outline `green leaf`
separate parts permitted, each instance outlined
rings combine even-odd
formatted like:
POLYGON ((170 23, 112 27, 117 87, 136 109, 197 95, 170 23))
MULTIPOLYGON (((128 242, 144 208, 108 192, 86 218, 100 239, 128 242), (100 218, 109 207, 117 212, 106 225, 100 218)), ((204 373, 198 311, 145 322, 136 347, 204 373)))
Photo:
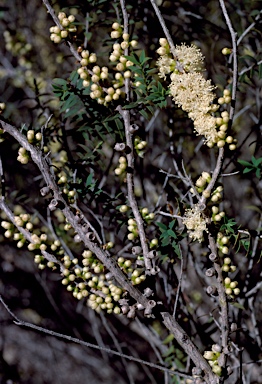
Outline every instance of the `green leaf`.
POLYGON ((85 184, 86 187, 90 187, 93 183, 93 174, 90 174, 87 178, 85 184))
POLYGON ((251 166, 253 165, 249 162, 242 160, 238 160, 238 164, 239 163, 242 165, 247 166, 251 166))
POLYGON ((172 229, 168 229, 167 233, 168 233, 169 236, 175 238, 173 239, 177 239, 177 235, 175 233, 172 229))
POLYGON ((60 86, 67 86, 67 81, 63 79, 59 78, 54 78, 52 84, 53 85, 62 87, 60 86))
POLYGON ((123 122, 118 118, 114 120, 116 121, 115 122, 119 132, 122 132, 123 130, 123 122))
POLYGON ((245 307, 239 303, 235 302, 230 304, 234 305, 233 306, 239 309, 245 310, 245 307))
POLYGON ((160 228, 158 229, 166 231, 167 230, 167 226, 161 222, 156 222, 156 225, 160 228))
POLYGON ((173 334, 170 334, 163 340, 162 344, 166 345, 167 344, 168 344, 174 340, 174 335, 173 334))
POLYGON ((261 213, 261 209, 260 209, 256 206, 251 205, 243 207, 246 209, 249 209, 259 213, 261 213))
POLYGON ((173 354, 175 350, 175 349, 174 345, 170 345, 172 346, 166 350, 163 354, 164 357, 167 357, 172 354, 173 356, 173 354))
POLYGON ((139 112, 147 121, 149 117, 145 110, 140 110, 139 112))
POLYGON ((245 61, 243 60, 249 60, 255 63, 256 65, 257 62, 255 58, 253 56, 249 55, 243 55, 245 56, 241 56, 240 59, 241 60, 245 61))
POLYGON ((87 43, 89 40, 90 42, 91 36, 92 38, 92 33, 90 32, 85 33, 87 32, 84 33, 84 34, 86 38, 87 43))
POLYGON ((126 59, 130 61, 139 66, 140 66, 140 64, 136 57, 133 55, 131 56, 124 56, 126 59))
POLYGON ((253 164, 257 167, 262 162, 262 158, 260 158, 256 159, 253 155, 251 159, 253 164))
POLYGON ((124 106, 123 109, 132 109, 138 106, 139 102, 138 104, 138 101, 134 102, 133 102, 124 106))
MULTIPOLYGON (((142 76, 142 82, 143 80, 144 82, 144 79, 143 74, 144 76, 143 70, 139 67, 135 66, 131 66, 129 67, 128 68, 128 69, 137 74, 140 76, 142 76)), ((141 81, 141 80, 137 80, 139 79, 136 76, 136 81, 140 81, 141 81)))
POLYGON ((253 171, 253 168, 245 168, 243 172, 245 174, 250 172, 253 171))

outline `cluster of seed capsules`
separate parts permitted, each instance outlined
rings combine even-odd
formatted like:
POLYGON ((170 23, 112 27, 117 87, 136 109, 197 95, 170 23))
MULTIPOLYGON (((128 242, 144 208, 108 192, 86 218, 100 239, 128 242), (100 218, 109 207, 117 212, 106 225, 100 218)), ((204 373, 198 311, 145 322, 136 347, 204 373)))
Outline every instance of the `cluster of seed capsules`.
MULTIPOLYGON (((62 191, 64 195, 67 199, 69 203, 73 203, 75 200, 76 191, 70 187, 70 183, 66 174, 64 170, 59 172, 58 169, 65 165, 67 158, 65 151, 56 152, 54 157, 52 163, 55 167, 54 168, 57 174, 57 182, 59 186, 61 186, 62 191)), ((36 132, 33 130, 28 130, 26 136, 29 143, 38 146, 42 143, 42 132, 36 132)), ((24 165, 28 163, 30 159, 30 155, 24 147, 20 147, 18 150, 18 155, 17 159, 20 163, 24 165)), ((43 146, 43 151, 48 152, 49 150, 47 146, 43 146)), ((52 150, 50 154, 52 156, 52 150)), ((45 194, 43 191, 43 197, 45 194)))
MULTIPOLYGON (((229 120, 229 113, 226 111, 222 111, 219 117, 216 117, 216 124, 218 128, 218 134, 217 132, 218 140, 216 144, 219 148, 224 147, 227 143, 230 150, 234 150, 236 149, 237 139, 234 139, 231 135, 227 135, 228 126, 229 120)), ((227 104, 231 102, 231 91, 228 89, 224 89, 223 92, 223 97, 218 98, 218 103, 221 104, 227 104)))
MULTIPOLYGON (((102 309, 108 312, 117 314, 121 312, 120 306, 116 303, 122 298, 123 290, 115 284, 110 274, 104 272, 104 267, 98 259, 88 250, 83 251, 82 256, 80 260, 66 254, 58 238, 54 240, 43 231, 47 228, 39 228, 39 219, 21 211, 21 207, 16 207, 15 223, 26 230, 31 234, 31 242, 28 242, 22 234, 18 230, 14 224, 2 216, 1 226, 5 229, 4 237, 17 241, 17 247, 21 248, 27 245, 27 249, 35 253, 34 260, 40 270, 44 269, 48 267, 56 271, 59 266, 63 276, 62 284, 66 286, 68 291, 72 292, 73 296, 79 300, 84 298, 88 298, 87 305, 98 312, 102 309)), ((112 246, 111 242, 108 242, 107 248, 112 246)))
MULTIPOLYGON (((127 160, 125 156, 120 156, 118 160, 118 164, 114 171, 116 176, 124 176, 126 175, 127 167, 127 160)), ((147 142, 146 141, 141 139, 140 137, 136 136, 134 140, 134 147, 139 157, 143 157, 147 146, 147 142)), ((119 149, 116 149, 117 145, 115 147, 116 151, 117 150, 119 149)), ((121 144, 118 145, 121 146, 121 144)))
MULTIPOLYGON (((37 132, 36 134, 34 130, 28 130, 27 133, 27 139, 30 144, 38 145, 40 144, 42 140, 42 136, 41 132, 37 132)), ((27 164, 30 159, 30 156, 26 149, 24 147, 20 147, 18 151, 18 155, 17 160, 22 164, 27 164)))
POLYGON ((73 33, 77 31, 77 27, 73 24, 75 20, 75 16, 73 15, 69 15, 68 18, 64 12, 59 12, 58 17, 61 27, 62 25, 62 29, 58 26, 54 26, 50 27, 50 40, 57 44, 61 42, 62 39, 66 39, 69 35, 69 33, 73 33))
POLYGON ((109 57, 110 62, 114 63, 115 65, 114 69, 116 72, 113 79, 109 79, 109 69, 105 66, 101 67, 95 64, 97 61, 97 57, 95 53, 91 53, 87 50, 79 47, 78 51, 81 55, 82 58, 80 62, 81 66, 77 71, 80 77, 83 81, 83 87, 90 87, 90 97, 96 100, 100 104, 106 105, 111 102, 117 100, 122 96, 124 96, 124 91, 120 88, 123 88, 125 79, 131 77, 132 73, 128 68, 134 64, 125 58, 124 54, 124 50, 129 47, 134 48, 137 46, 137 41, 133 40, 129 41, 129 34, 123 33, 122 28, 118 23, 113 23, 111 37, 113 39, 119 39, 122 37, 122 42, 113 44, 113 50, 109 57))
MULTIPOLYGON (((39 230, 39 219, 21 211, 23 210, 19 205, 16 209, 15 223, 26 230, 31 234, 31 242, 28 242, 25 238, 18 230, 14 224, 7 220, 2 220, 1 225, 5 230, 4 237, 17 241, 17 247, 21 248, 27 245, 27 249, 35 254, 34 260, 40 270, 42 270, 48 267, 54 270, 60 269, 63 276, 62 283, 73 296, 79 300, 87 298, 87 305, 97 312, 104 310, 108 313, 113 313, 117 314, 121 313, 121 306, 118 302, 123 298, 124 291, 115 282, 110 273, 106 273, 105 269, 103 265, 90 250, 84 250, 81 259, 75 258, 66 254, 59 239, 54 240, 46 234, 48 228, 42 227, 39 230)), ((122 257, 117 258, 117 263, 130 280, 134 286, 140 284, 146 279, 145 270, 141 247, 136 246, 132 248, 132 253, 135 257, 131 259, 122 257)), ((152 220, 152 214, 149 213, 147 208, 143 208, 143 216, 148 220, 152 220)), ((63 229, 69 231, 72 226, 60 218, 58 221, 62 221, 63 229)), ((113 242, 109 242, 102 248, 107 249, 113 248, 113 242)), ((149 246, 154 248, 157 244, 156 239, 153 239, 149 246)))
POLYGON ((26 41, 26 37, 21 34, 22 33, 17 33, 13 35, 8 31, 4 31, 3 35, 5 42, 5 46, 8 51, 11 52, 13 56, 17 57, 18 62, 19 66, 25 70, 26 72, 23 74, 27 77, 32 74, 31 71, 32 67, 32 63, 29 58, 32 50, 32 44, 31 44, 26 41))
POLYGON ((222 369, 220 365, 219 364, 219 357, 221 354, 222 349, 220 345, 216 344, 214 344, 211 349, 213 350, 209 351, 205 351, 204 353, 204 357, 208 362, 211 367, 213 372, 219 376, 221 375, 222 371, 222 369))
POLYGON ((107 313, 112 313, 119 314, 121 311, 118 302, 121 298, 123 294, 123 290, 114 283, 110 273, 105 273, 104 267, 101 263, 91 251, 85 250, 82 254, 83 258, 81 260, 75 259, 71 260, 66 254, 63 259, 64 268, 63 273, 64 277, 62 281, 63 285, 67 286, 67 290, 73 294, 73 296, 79 300, 87 297, 87 305, 97 312, 101 310, 106 310, 107 313))

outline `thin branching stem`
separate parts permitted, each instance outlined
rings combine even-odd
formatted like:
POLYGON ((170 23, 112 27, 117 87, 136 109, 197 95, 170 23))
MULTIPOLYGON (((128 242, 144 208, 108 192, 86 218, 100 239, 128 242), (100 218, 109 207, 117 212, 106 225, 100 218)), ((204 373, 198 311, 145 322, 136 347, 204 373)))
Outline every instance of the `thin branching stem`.
MULTIPOLYGON (((124 110, 119 106, 117 108, 123 119, 124 123, 126 139, 126 144, 130 152, 126 154, 128 167, 127 170, 127 178, 128 200, 136 221, 140 240, 141 245, 143 252, 145 263, 146 268, 148 272, 152 269, 151 261, 148 257, 149 249, 148 250, 147 240, 145 232, 144 223, 138 207, 134 192, 134 151, 133 140, 132 135, 130 131, 130 114, 129 110, 124 110)), ((124 33, 128 33, 128 14, 126 9, 125 0, 120 0, 124 22, 124 33)), ((130 81, 127 77, 125 80, 125 88, 126 100, 129 101, 130 93, 130 81)), ((124 53, 128 56, 128 48, 126 48, 124 53)))
POLYGON ((87 347, 103 351, 109 354, 115 355, 125 359, 149 366, 155 368, 173 375, 177 375, 188 379, 192 379, 192 377, 188 375, 175 371, 168 369, 157 364, 152 363, 132 356, 124 354, 121 352, 115 351, 111 349, 99 346, 79 339, 74 337, 56 332, 33 324, 28 322, 26 322, 20 319, 12 312, 3 299, 0 294, 0 301, 7 311, 11 316, 14 320, 14 324, 35 330, 58 338, 67 340, 74 343, 87 347))
MULTIPOLYGON (((59 20, 54 11, 54 10, 48 0, 42 0, 47 9, 48 12, 51 16, 57 26, 62 30, 63 28, 59 20)), ((79 61, 81 61, 81 57, 71 42, 67 40, 66 42, 69 47, 70 50, 74 57, 79 61)))
POLYGON ((158 18, 160 24, 163 30, 165 36, 167 40, 170 47, 170 51, 171 51, 175 60, 177 59, 176 51, 175 46, 173 42, 173 40, 167 27, 163 17, 155 1, 156 0, 150 0, 156 14, 158 18))
MULTIPOLYGON (((42 174, 44 180, 46 184, 51 189, 53 195, 53 199, 57 200, 61 205, 61 210, 68 222, 79 236, 86 247, 88 249, 93 253, 112 274, 121 287, 128 292, 133 299, 147 310, 152 308, 152 300, 150 300, 136 288, 132 284, 126 276, 121 270, 115 260, 108 251, 104 250, 96 243, 90 240, 86 235, 85 231, 79 223, 77 215, 75 214, 62 195, 56 183, 53 175, 51 174, 49 165, 47 161, 40 151, 28 142, 25 136, 14 126, 3 121, 0 116, 1 125, 5 132, 9 133, 14 138, 29 152, 33 161, 37 166, 42 174)), ((208 379, 208 383, 217 383, 217 377, 212 371, 209 365, 200 352, 180 325, 176 321, 170 313, 166 312, 161 313, 164 325, 173 333, 177 341, 182 347, 196 365, 204 371, 205 375, 208 379)), ((26 326, 28 326, 32 328, 31 324, 26 326)))

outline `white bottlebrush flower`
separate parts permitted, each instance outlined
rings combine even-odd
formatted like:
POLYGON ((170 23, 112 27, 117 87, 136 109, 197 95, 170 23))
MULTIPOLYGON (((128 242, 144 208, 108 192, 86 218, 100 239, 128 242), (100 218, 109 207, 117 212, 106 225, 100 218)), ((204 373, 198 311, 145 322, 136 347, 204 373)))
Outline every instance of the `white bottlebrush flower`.
POLYGON ((179 74, 175 73, 171 74, 170 92, 173 97, 175 101, 184 111, 188 112, 200 112, 205 113, 209 112, 211 108, 211 104, 215 97, 215 95, 213 92, 214 88, 211 84, 211 80, 206 80, 200 73, 194 72, 192 73, 185 73, 179 74))
POLYGON ((165 55, 160 56, 156 63, 159 69, 159 77, 162 78, 166 79, 166 75, 173 71, 175 67, 175 60, 170 57, 167 54, 165 55))
POLYGON ((183 67, 185 72, 199 72, 203 71, 203 65, 204 57, 201 52, 199 48, 192 44, 191 46, 187 46, 186 44, 181 44, 183 45, 177 46, 175 52, 179 61, 183 67))
POLYGON ((203 231, 208 232, 207 224, 208 220, 204 215, 200 208, 200 207, 197 203, 194 207, 186 210, 185 214, 182 219, 183 224, 186 226, 190 239, 191 237, 194 241, 197 240, 200 242, 203 240, 203 231))
POLYGON ((212 146, 219 141, 216 120, 212 113, 213 100, 217 97, 214 92, 215 87, 212 85, 210 80, 206 80, 202 74, 204 58, 199 48, 193 45, 189 46, 183 44, 180 46, 176 46, 176 55, 177 61, 173 60, 169 55, 164 55, 159 58, 157 62, 159 69, 159 76, 165 79, 167 74, 171 73, 170 93, 176 104, 186 112, 193 121, 195 131, 200 135, 205 137, 207 145, 212 146))

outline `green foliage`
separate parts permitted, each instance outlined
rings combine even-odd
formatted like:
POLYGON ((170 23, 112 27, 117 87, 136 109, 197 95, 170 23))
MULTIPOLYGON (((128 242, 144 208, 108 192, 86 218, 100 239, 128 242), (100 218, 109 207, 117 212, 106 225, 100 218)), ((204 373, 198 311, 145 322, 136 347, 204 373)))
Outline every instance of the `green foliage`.
POLYGON ((157 107, 162 108, 167 107, 167 101, 168 91, 165 90, 160 82, 155 79, 154 76, 156 73, 156 69, 151 69, 148 62, 151 58, 146 56, 143 50, 139 56, 134 53, 129 56, 124 56, 129 60, 135 65, 128 67, 135 75, 135 82, 138 82, 140 84, 133 88, 136 95, 136 101, 135 101, 124 106, 125 109, 131 109, 138 107, 139 112, 145 119, 149 119, 149 116, 152 115, 157 107))
POLYGON ((168 226, 164 224, 161 222, 155 222, 158 227, 161 233, 159 240, 160 249, 161 255, 162 253, 161 261, 164 262, 168 260, 170 256, 170 249, 173 251, 178 258, 181 258, 181 254, 179 245, 178 243, 180 239, 178 235, 175 233, 173 229, 176 223, 176 220, 172 220, 168 225, 168 226))
POLYGON ((90 87, 84 88, 83 86, 83 82, 76 71, 73 71, 68 80, 60 79, 54 79, 52 86, 53 86, 53 93, 60 99, 60 111, 64 114, 64 118, 68 118, 73 122, 77 123, 78 131, 87 133, 89 138, 100 137, 104 142, 108 134, 115 140, 118 138, 123 139, 124 130, 122 121, 119 119, 120 115, 112 109, 96 104, 98 103, 89 97, 90 93, 90 87))
POLYGON ((224 219, 224 223, 221 225, 220 230, 221 232, 225 232, 227 236, 235 233, 236 232, 236 228, 237 224, 235 220, 232 218, 230 219, 225 216, 224 219))
MULTIPOLYGON (((169 366, 170 369, 175 368, 181 370, 185 369, 187 358, 183 351, 179 348, 172 342, 174 338, 173 335, 168 335, 166 339, 163 342, 163 344, 168 345, 169 343, 169 348, 163 353, 163 357, 166 365, 169 366)), ((171 381, 172 383, 177 384, 180 382, 179 377, 173 376, 172 375, 171 381)))
POLYGON ((255 172, 256 177, 259 179, 261 179, 262 165, 262 157, 260 158, 255 158, 253 155, 250 162, 242 160, 238 160, 239 163, 245 167, 243 171, 244 174, 251 172, 255 172))
POLYGON ((251 245, 251 236, 249 232, 244 230, 240 230, 240 228, 237 224, 235 220, 232 218, 230 219, 225 216, 224 219, 224 224, 221 225, 220 230, 220 231, 224 233, 228 236, 230 237, 230 241, 234 248, 236 253, 240 252, 241 248, 243 248, 246 253, 246 257, 249 254, 251 245))

